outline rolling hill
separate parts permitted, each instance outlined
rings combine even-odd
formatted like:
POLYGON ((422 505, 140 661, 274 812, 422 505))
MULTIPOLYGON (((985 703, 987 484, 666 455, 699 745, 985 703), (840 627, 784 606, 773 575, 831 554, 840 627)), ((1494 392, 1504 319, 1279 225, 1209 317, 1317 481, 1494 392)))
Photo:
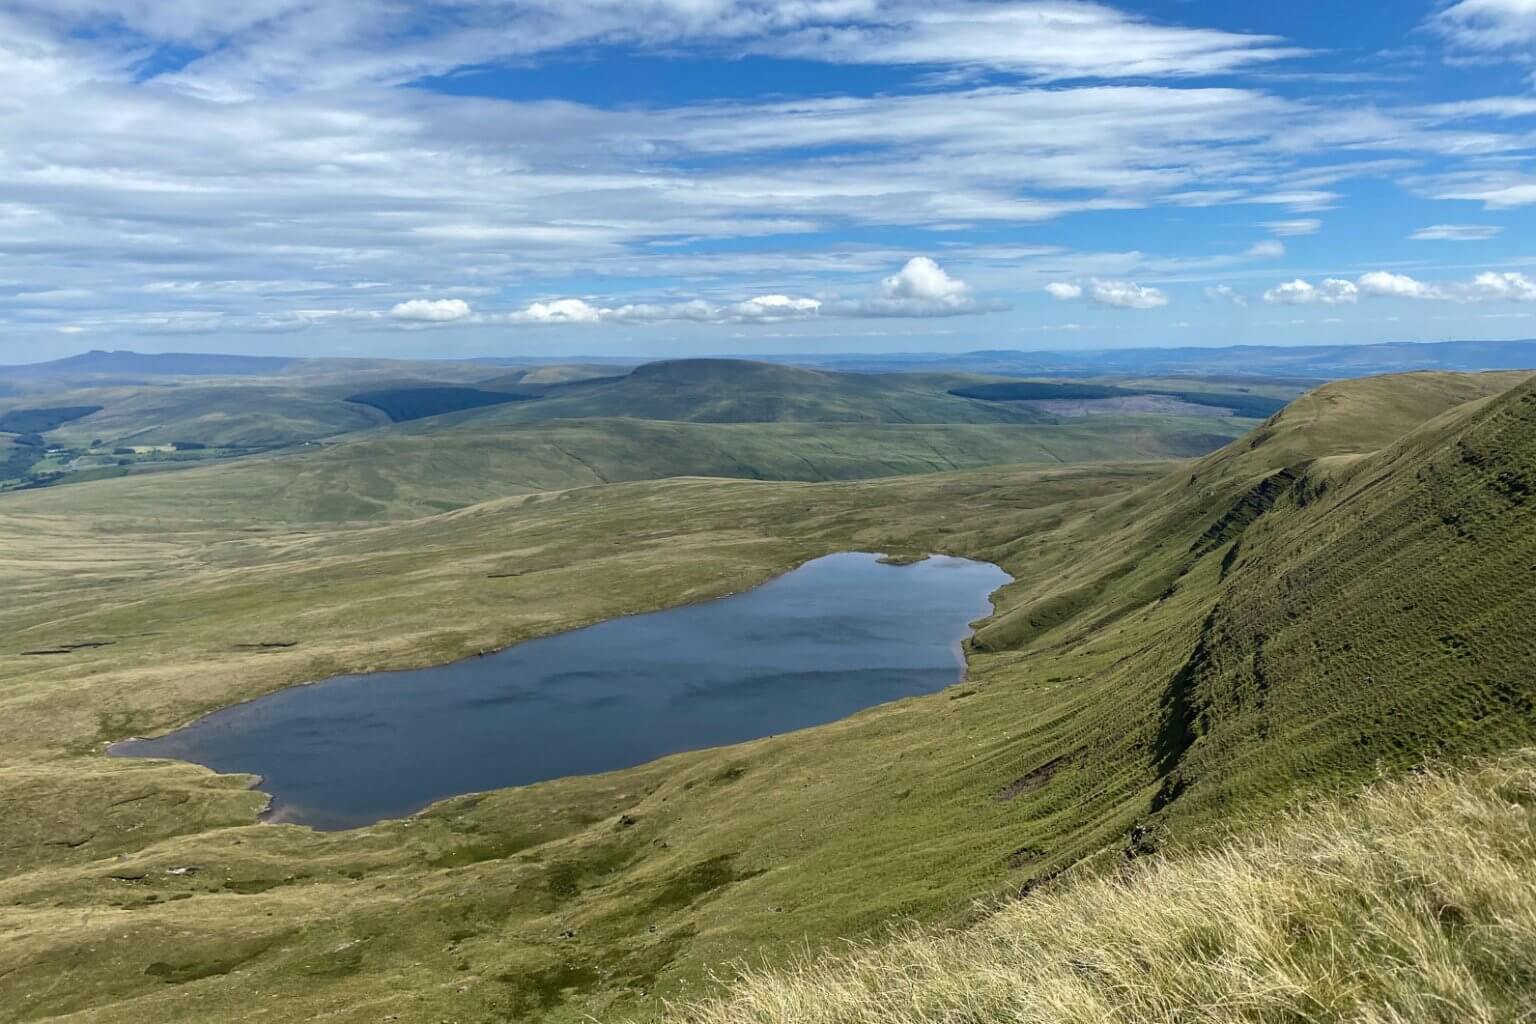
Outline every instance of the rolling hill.
POLYGON ((784 422, 981 423, 1047 423, 1051 417, 1030 409, 1010 408, 949 394, 947 389, 974 382, 974 377, 906 374, 848 374, 732 359, 688 359, 646 363, 623 377, 597 378, 543 387, 538 401, 494 410, 489 415, 502 422, 581 418, 620 417, 702 423, 784 422))
POLYGON ((1058 424, 698 423, 616 419, 564 420, 489 428, 478 419, 428 432, 379 431, 295 451, 179 470, 174 477, 141 475, 10 494, 0 508, 21 512, 114 511, 121 514, 195 517, 205 521, 291 522, 410 519, 501 497, 609 483, 686 476, 815 481, 866 479, 1006 464, 1059 465, 1185 458, 1209 452, 1239 433, 1241 421, 1190 420, 1171 417, 1107 418, 1058 424))
MULTIPOLYGON (((1012 463, 1042 465, 1181 458, 1205 454, 1239 435, 1251 422, 1189 404, 1082 419, 1056 416, 1027 404, 952 394, 976 380, 944 376, 835 374, 736 360, 687 360, 646 365, 625 376, 591 378, 592 368, 558 366, 504 374, 470 387, 403 379, 360 393, 343 381, 303 388, 284 383, 224 381, 62 392, 74 402, 90 398, 101 407, 56 428, 49 443, 100 448, 191 442, 222 450, 178 461, 156 456, 119 467, 112 455, 66 456, 75 475, 61 481, 87 490, 66 497, 35 493, 11 499, 16 510, 113 507, 146 515, 167 501, 208 516, 270 521, 380 519, 426 515, 497 497, 595 484, 691 475, 805 481, 871 478, 1012 463), (250 450, 302 445, 301 449, 252 458, 250 450)), ((1254 396, 1232 395, 1219 401, 1252 403, 1254 396)))
POLYGON ((718 970, 741 956, 777 962, 906 920, 966 924, 973 902, 1069 886, 1072 875, 1200 848, 1293 802, 1437 759, 1497 752, 1533 743, 1530 565, 1536 564, 1536 384, 1525 375, 1429 375, 1332 384, 1296 402, 1243 439, 1171 472, 1152 466, 987 469, 885 480, 819 484, 683 479, 612 484, 495 500, 448 513, 375 525, 179 525, 169 504, 155 518, 59 508, 5 516, 4 587, 18 614, 0 668, 8 683, 0 725, 0 810, 11 824, 0 846, 0 900, 18 912, 0 951, 0 1000, 26 1019, 75 1013, 81 1021, 258 1020, 275 999, 293 1016, 565 1020, 664 1015, 662 1001, 716 993, 718 970), (413 820, 331 835, 251 823, 261 799, 235 780, 169 762, 107 762, 94 753, 103 740, 166 728, 223 704, 324 675, 432 663, 606 617, 732 592, 810 556, 848 548, 961 554, 996 561, 1015 577, 970 645, 970 679, 945 693, 875 708, 832 726, 679 756, 633 770, 449 800, 413 820), (22 645, 68 655, 25 658, 22 645), (71 986, 47 985, 68 964, 71 986))

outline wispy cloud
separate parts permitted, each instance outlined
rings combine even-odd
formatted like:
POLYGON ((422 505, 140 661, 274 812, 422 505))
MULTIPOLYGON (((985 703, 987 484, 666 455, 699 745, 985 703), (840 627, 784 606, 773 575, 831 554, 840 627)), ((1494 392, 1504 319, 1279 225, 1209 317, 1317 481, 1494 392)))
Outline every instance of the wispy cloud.
POLYGON ((1506 51, 1526 48, 1536 41, 1536 5, 1529 0, 1457 0, 1436 13, 1430 20, 1430 25, 1458 47, 1483 51, 1506 51))
POLYGON ((1411 240, 1430 241, 1479 241, 1491 239, 1498 236, 1502 231, 1502 227, 1494 225, 1438 224, 1415 230, 1410 236, 1411 240))
POLYGON ((1316 233, 1321 229, 1322 221, 1315 218, 1301 218, 1295 219, 1265 222, 1264 226, 1277 236, 1286 237, 1291 237, 1311 235, 1316 233))

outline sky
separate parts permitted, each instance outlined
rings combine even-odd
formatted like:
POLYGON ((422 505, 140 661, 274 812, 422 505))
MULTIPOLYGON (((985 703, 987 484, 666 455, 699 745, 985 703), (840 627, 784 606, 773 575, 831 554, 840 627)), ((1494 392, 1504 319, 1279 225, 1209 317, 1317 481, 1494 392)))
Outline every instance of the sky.
POLYGON ((733 354, 1320 343, 1536 337, 1536 0, 1295 0, 1269 4, 1198 0, 242 0, 7 0, 0 8, 0 363, 44 360, 92 348, 395 357, 733 354))

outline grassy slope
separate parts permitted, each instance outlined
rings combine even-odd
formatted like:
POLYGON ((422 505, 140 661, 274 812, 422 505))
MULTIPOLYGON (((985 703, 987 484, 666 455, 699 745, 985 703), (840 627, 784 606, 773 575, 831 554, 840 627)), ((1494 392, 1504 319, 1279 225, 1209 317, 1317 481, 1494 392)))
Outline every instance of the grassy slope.
MULTIPOLYGON (((102 405, 102 411, 66 424, 51 433, 49 438, 68 445, 85 445, 98 438, 110 445, 163 444, 175 441, 193 441, 214 446, 268 447, 369 428, 389 421, 381 412, 364 406, 352 405, 323 392, 281 384, 220 381, 66 391, 71 404, 102 405)), ((13 399, 7 404, 13 407, 25 405, 13 399)), ((39 404, 41 396, 32 396, 32 404, 39 404)), ((48 404, 58 404, 51 394, 48 404)))
POLYGON ((194 516, 209 521, 299 522, 413 518, 500 497, 595 484, 681 476, 706 476, 777 480, 846 480, 932 472, 1005 463, 1045 465, 1185 457, 1205 451, 1241 430, 1241 421, 1110 417, 1044 425, 856 424, 691 424, 622 419, 560 422, 490 430, 471 424, 424 433, 390 430, 314 449, 182 471, 171 486, 162 479, 137 478, 77 485, 8 496, 0 509, 18 512, 109 512, 150 516, 194 516))
POLYGON ((1046 423, 1050 418, 1030 409, 1010 408, 948 394, 948 389, 985 379, 960 375, 914 374, 849 374, 738 360, 690 359, 645 364, 622 378, 577 382, 552 388, 537 402, 471 415, 494 422, 529 422, 539 420, 621 416, 645 419, 717 423, 764 422, 1003 423, 1046 423))
POLYGON ((0 1003, 21 1019, 80 1010, 76 1020, 259 1019, 274 996, 295 1016, 326 1012, 341 1020, 477 1020, 637 1011, 657 996, 697 992, 709 963, 854 934, 900 916, 941 917, 973 896, 1015 889, 1102 850, 1146 850, 1290 799, 1300 781, 1329 786, 1423 757, 1499 748, 1530 738, 1530 610, 1516 598, 1536 557, 1525 494, 1536 444, 1533 386, 1480 402, 1515 378, 1422 377, 1335 385, 1290 409, 1250 440, 1129 494, 1138 471, 992 471, 840 486, 676 481, 623 485, 498 502, 406 525, 305 533, 159 535, 130 520, 20 516, 9 519, 4 572, 21 617, 18 644, 118 637, 118 645, 54 659, 5 659, 4 759, 10 932, 0 936, 0 1003), (882 707, 829 727, 674 759, 630 772, 451 801, 418 820, 328 837, 286 827, 205 829, 247 817, 257 799, 187 766, 107 763, 81 753, 92 740, 171 724, 207 707, 322 673, 433 660, 610 614, 733 590, 802 557, 842 547, 951 551, 996 559, 1018 577, 975 646, 970 682, 946 694, 882 707), (298 638, 300 647, 267 656, 231 652, 235 642, 298 638), (1394 571, 1378 598, 1362 585, 1384 564, 1394 571), (1289 467, 1305 484, 1262 485, 1289 467), (1397 444, 1403 428, 1441 417, 1397 444), (49 986, 67 964, 71 986, 49 986))
POLYGON ((1022 1024, 1155 1024, 1179 1019, 1225 1024, 1382 1021, 1445 1022, 1529 1020, 1536 1015, 1536 755, 1527 751, 1473 771, 1427 774, 1372 789, 1354 799, 1325 802, 1262 833, 1216 851, 1089 881, 1013 904, 977 926, 954 934, 906 934, 884 945, 785 973, 755 972, 739 982, 730 999, 685 1009, 676 1018, 694 1024, 947 1024, 957 1021, 1007 1021, 1022 1024))

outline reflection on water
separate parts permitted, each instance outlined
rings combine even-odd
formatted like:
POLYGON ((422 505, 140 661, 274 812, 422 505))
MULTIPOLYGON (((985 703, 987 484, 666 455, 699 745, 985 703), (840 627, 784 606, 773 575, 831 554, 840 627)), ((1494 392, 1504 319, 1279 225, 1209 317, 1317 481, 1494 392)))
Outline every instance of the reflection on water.
POLYGON ((874 704, 942 689, 964 674, 958 645, 972 620, 989 613, 988 595, 1009 578, 993 565, 940 556, 909 566, 883 565, 875 554, 845 553, 818 559, 746 593, 706 603, 608 621, 580 630, 526 642, 500 652, 428 669, 340 677, 218 711, 167 737, 116 744, 111 753, 124 756, 177 758, 222 771, 258 774, 274 800, 274 817, 327 829, 354 827, 408 814, 447 796, 633 766, 670 753, 737 742, 832 721, 874 704))

